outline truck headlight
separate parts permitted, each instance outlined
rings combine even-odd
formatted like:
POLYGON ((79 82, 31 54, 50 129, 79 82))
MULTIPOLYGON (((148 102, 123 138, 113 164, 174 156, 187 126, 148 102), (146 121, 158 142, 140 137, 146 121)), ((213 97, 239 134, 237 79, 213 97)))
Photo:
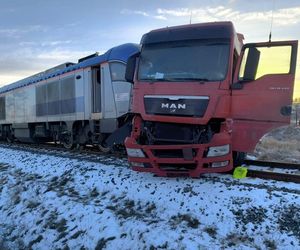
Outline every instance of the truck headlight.
POLYGON ((146 156, 145 155, 141 149, 127 148, 126 147, 127 154, 128 156, 133 157, 138 157, 142 158, 146 156))
POLYGON ((207 157, 209 157, 222 156, 228 154, 229 152, 230 147, 229 144, 225 144, 227 145, 212 147, 210 147, 207 154, 207 157))

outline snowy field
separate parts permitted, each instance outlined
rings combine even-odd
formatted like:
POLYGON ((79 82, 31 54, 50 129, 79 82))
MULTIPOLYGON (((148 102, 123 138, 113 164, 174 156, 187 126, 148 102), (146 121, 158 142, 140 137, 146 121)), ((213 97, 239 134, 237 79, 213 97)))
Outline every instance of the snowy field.
POLYGON ((180 178, 159 178, 149 174, 132 172, 128 167, 126 160, 111 159, 113 166, 101 161, 94 163, 87 160, 77 160, 25 151, 0 147, 0 249, 203 249, 299 249, 300 241, 300 184, 252 179, 235 180, 229 175, 208 175, 200 179, 180 178))

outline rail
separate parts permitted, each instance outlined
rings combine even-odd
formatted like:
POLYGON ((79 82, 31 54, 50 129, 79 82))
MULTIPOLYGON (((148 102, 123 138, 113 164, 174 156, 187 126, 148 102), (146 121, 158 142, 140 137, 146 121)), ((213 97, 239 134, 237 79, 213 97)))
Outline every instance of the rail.
POLYGON ((289 182, 300 183, 300 164, 294 163, 290 163, 274 162, 270 161, 250 160, 245 160, 245 164, 248 166, 248 169, 247 176, 250 177, 265 179, 272 180, 289 182), (250 168, 249 167, 250 166, 256 166, 265 168, 266 167, 273 169, 271 170, 280 169, 284 171, 287 170, 299 170, 299 173, 288 173, 278 172, 266 170, 254 170, 250 168))

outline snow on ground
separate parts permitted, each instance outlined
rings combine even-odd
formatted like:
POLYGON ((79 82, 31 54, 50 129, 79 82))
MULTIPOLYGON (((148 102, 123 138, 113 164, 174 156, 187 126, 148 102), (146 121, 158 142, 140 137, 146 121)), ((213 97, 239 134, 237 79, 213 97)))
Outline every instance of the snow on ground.
POLYGON ((149 249, 299 249, 300 241, 300 184, 252 179, 235 180, 229 175, 208 175, 200 179, 182 178, 163 178, 155 177, 151 174, 137 173, 130 170, 125 160, 118 160, 116 166, 90 162, 34 153, 0 147, 0 249, 149 249))

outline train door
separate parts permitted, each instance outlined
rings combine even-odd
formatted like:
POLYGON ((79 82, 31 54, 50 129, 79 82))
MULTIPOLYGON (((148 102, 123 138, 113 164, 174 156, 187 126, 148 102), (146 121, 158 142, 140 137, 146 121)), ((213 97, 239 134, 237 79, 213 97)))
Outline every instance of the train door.
POLYGON ((98 66, 92 68, 92 113, 100 113, 101 111, 101 73, 100 66, 98 66))
POLYGON ((295 75, 297 51, 297 41, 284 41, 282 42, 273 42, 248 44, 244 45, 235 75, 232 87, 232 99, 231 112, 233 120, 233 150, 238 151, 251 152, 254 148, 260 138, 271 129, 288 124, 290 120, 293 91, 295 75))

